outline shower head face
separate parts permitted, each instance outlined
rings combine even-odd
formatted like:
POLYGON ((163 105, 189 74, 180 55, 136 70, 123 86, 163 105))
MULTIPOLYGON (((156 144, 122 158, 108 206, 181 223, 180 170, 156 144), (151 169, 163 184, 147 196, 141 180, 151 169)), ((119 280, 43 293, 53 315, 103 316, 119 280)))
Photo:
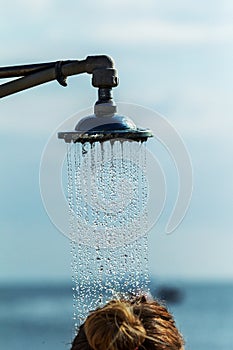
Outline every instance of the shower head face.
POLYGON ((66 143, 74 142, 74 143, 78 142, 82 143, 89 142, 91 143, 96 142, 103 142, 108 140, 121 139, 129 140, 133 141, 142 142, 146 141, 148 138, 153 136, 151 131, 149 129, 145 129, 137 128, 134 122, 129 118, 125 116, 119 115, 115 113, 116 109, 115 105, 109 104, 104 104, 100 105, 95 105, 95 114, 85 117, 80 120, 76 126, 74 131, 68 132, 58 132, 58 138, 64 139, 66 143))

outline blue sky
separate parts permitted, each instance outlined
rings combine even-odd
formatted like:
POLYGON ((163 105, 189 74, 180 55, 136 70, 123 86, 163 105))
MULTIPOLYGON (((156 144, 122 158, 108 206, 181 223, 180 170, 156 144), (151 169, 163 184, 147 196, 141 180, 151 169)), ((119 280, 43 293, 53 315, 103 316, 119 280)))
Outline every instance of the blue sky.
MULTIPOLYGON (((157 225, 150 234, 150 272, 161 278, 233 278, 233 240, 232 227, 233 191, 232 132, 233 122, 232 113, 233 109, 232 90, 233 26, 232 22, 233 6, 232 1, 178 1, 166 0, 137 2, 133 1, 80 1, 67 4, 63 1, 28 1, 1 2, 3 10, 0 15, 1 41, 2 45, 1 66, 66 59, 82 59, 91 54, 108 54, 114 58, 120 77, 120 85, 114 92, 115 100, 139 104, 157 111, 166 116, 182 136, 191 156, 194 173, 194 191, 190 208, 183 222, 172 235, 165 235, 164 227, 170 214, 172 197, 175 190, 172 175, 174 170, 171 164, 164 168, 169 180, 168 187, 171 196, 157 225)), ((93 104, 97 93, 90 83, 90 75, 68 78, 68 88, 63 88, 54 82, 2 99, 0 123, 1 143, 0 202, 0 267, 0 281, 16 279, 21 280, 56 279, 70 278, 69 241, 53 227, 44 210, 40 197, 39 182, 39 168, 42 151, 51 134, 61 122, 75 113, 93 104)))

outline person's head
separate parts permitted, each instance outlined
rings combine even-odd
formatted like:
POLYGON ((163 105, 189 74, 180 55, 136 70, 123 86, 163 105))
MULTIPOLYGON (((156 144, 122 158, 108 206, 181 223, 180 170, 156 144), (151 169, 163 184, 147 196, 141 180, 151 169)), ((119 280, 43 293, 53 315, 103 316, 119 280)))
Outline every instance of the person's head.
POLYGON ((85 322, 80 328, 78 333, 73 342, 71 350, 182 350, 184 342, 182 337, 175 325, 173 317, 164 306, 155 301, 147 301, 145 297, 142 297, 131 300, 114 300, 108 303, 103 307, 96 310, 90 313, 85 322))

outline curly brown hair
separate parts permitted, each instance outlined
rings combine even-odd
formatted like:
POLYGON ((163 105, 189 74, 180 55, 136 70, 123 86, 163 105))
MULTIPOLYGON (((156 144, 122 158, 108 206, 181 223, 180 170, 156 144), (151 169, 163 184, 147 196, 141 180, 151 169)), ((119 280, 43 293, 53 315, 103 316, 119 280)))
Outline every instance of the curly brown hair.
POLYGON ((78 333, 73 342, 71 350, 182 350, 184 345, 183 339, 176 326, 173 318, 165 306, 154 300, 148 300, 143 296, 128 300, 112 300, 103 307, 96 310, 90 313, 85 322, 80 328, 78 333))

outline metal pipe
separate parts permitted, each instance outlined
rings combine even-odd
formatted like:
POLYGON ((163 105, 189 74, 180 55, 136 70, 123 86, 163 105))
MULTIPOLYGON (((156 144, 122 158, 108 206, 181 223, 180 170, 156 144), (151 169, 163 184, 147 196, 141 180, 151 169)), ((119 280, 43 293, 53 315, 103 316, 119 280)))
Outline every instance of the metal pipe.
MULTIPOLYGON (((41 70, 10 82, 5 83, 0 86, 0 98, 10 95, 42 84, 57 79, 57 74, 55 69, 56 65, 53 66, 53 67, 46 69, 41 70)), ((66 69, 65 64, 61 69, 62 74, 65 76, 83 73, 86 72, 86 65, 85 61, 76 61, 76 64, 73 63, 71 68, 66 69), (71 74, 63 74, 68 72, 71 74)))
POLYGON ((30 65, 0 68, 0 78, 24 76, 18 79, 5 83, 0 86, 0 98, 4 97, 47 82, 57 79, 60 84, 64 86, 66 85, 65 78, 69 76, 84 73, 94 74, 93 75, 92 85, 96 87, 114 87, 118 85, 117 71, 114 68, 114 61, 108 56, 100 55, 102 56, 88 56, 85 60, 77 61, 79 60, 62 61, 30 65))
POLYGON ((50 68, 54 66, 56 62, 51 62, 47 63, 42 63, 36 64, 24 65, 5 67, 0 67, 0 78, 7 78, 20 77, 28 75, 37 71, 44 70, 42 69, 50 68))

